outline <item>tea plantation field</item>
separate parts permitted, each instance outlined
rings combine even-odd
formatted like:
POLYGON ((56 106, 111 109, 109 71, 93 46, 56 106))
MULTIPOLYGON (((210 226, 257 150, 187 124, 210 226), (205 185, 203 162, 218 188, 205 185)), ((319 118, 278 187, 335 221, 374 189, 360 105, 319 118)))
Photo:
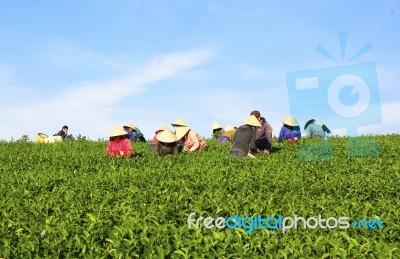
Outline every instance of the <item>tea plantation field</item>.
POLYGON ((209 141, 209 152, 182 154, 176 156, 158 157, 148 151, 148 143, 133 143, 137 155, 128 159, 105 157, 106 142, 79 141, 51 144, 37 144, 26 142, 0 142, 0 258, 74 258, 78 257, 95 258, 192 258, 196 257, 245 258, 400 258, 400 135, 382 136, 358 138, 352 141, 345 138, 335 138, 330 142, 321 143, 304 140, 294 144, 276 145, 271 155, 257 155, 256 159, 234 159, 229 156, 229 145, 209 141), (256 228, 248 235, 245 228, 206 228, 200 221, 200 227, 195 230, 195 222, 188 228, 188 217, 193 211, 195 219, 202 217, 256 216, 311 217, 320 215, 326 219, 330 217, 348 217, 350 222, 363 219, 383 222, 382 229, 373 224, 343 229, 335 228, 293 228, 289 230, 256 228))

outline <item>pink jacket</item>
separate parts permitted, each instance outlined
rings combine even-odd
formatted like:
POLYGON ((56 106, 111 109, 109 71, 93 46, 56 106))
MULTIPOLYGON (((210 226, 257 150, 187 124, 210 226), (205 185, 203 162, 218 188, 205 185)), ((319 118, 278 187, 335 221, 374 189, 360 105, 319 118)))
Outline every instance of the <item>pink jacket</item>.
POLYGON ((109 156, 117 156, 121 155, 119 151, 123 151, 123 156, 125 157, 129 157, 134 151, 129 140, 130 139, 124 138, 122 139, 120 139, 110 140, 106 149, 106 155, 109 156))
POLYGON ((189 130, 189 131, 183 138, 184 150, 186 151, 190 150, 191 151, 197 151, 202 150, 205 146, 206 148, 207 144, 201 136, 197 133, 191 130, 189 130))
POLYGON ((157 144, 158 142, 158 140, 156 136, 158 135, 156 134, 155 134, 152 140, 151 144, 157 144))

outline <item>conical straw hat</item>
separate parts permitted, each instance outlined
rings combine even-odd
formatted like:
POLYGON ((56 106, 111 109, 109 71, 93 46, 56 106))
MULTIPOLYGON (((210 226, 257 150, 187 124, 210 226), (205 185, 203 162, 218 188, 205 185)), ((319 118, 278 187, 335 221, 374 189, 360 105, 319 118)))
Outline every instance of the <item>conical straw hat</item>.
POLYGON ((165 130, 169 130, 170 129, 166 126, 164 126, 160 128, 155 131, 155 134, 159 134, 156 132, 159 132, 160 134, 160 132, 165 130))
POLYGON ((247 117, 242 121, 245 124, 252 126, 258 127, 262 127, 262 126, 258 120, 254 115, 251 115, 247 117))
POLYGON ((281 121, 285 124, 291 126, 298 126, 298 122, 297 121, 293 116, 290 115, 286 117, 281 121))
POLYGON ((190 129, 189 127, 181 126, 182 127, 177 127, 176 130, 176 134, 177 140, 181 139, 190 129))
POLYGON ((168 129, 166 129, 156 135, 156 138, 160 141, 166 143, 170 143, 178 141, 176 136, 173 132, 168 129))
POLYGON ((127 123, 129 124, 124 124, 123 127, 125 127, 135 129, 135 126, 131 123, 127 123))
POLYGON ((234 126, 230 125, 228 125, 225 130, 225 131, 229 131, 234 130, 234 126))
POLYGON ((184 120, 180 118, 178 118, 178 119, 174 121, 171 125, 175 127, 183 126, 188 127, 188 126, 184 120))
POLYGON ((212 129, 214 130, 217 129, 222 128, 222 124, 221 126, 218 122, 214 122, 212 125, 212 129))
POLYGON ((121 126, 117 126, 117 125, 115 126, 109 131, 108 136, 111 137, 122 136, 127 134, 127 133, 121 126))

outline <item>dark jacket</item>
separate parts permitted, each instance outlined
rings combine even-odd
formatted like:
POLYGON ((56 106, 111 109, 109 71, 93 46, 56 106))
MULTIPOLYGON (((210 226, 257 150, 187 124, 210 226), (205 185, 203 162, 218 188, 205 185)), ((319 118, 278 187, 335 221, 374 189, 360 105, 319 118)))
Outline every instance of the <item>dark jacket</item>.
POLYGON ((67 135, 67 133, 66 133, 62 130, 59 131, 59 132, 53 135, 54 136, 61 136, 64 141, 67 135))
POLYGON ((174 154, 178 154, 178 149, 177 142, 170 143, 166 143, 159 141, 158 142, 156 146, 156 150, 157 154, 161 155, 174 154))
POLYGON ((233 139, 233 145, 231 151, 238 151, 244 154, 244 155, 248 155, 249 149, 253 152, 257 151, 255 144, 256 131, 255 133, 254 127, 252 127, 248 125, 242 125, 237 129, 233 139))

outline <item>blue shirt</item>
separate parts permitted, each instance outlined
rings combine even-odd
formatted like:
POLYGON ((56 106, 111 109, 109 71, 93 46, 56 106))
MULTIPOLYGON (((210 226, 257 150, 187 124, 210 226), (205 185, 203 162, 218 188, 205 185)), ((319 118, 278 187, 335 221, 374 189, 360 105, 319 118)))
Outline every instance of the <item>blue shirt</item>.
POLYGON ((321 136, 323 138, 327 137, 326 136, 326 134, 321 125, 315 124, 313 123, 309 125, 308 126, 305 130, 307 136, 312 137, 310 136, 316 135, 321 136))
POLYGON ((295 137, 299 139, 301 138, 301 132, 299 127, 297 126, 292 128, 292 130, 289 129, 284 126, 281 127, 283 128, 281 128, 278 140, 279 143, 283 141, 284 139, 288 139, 295 138, 295 137))

